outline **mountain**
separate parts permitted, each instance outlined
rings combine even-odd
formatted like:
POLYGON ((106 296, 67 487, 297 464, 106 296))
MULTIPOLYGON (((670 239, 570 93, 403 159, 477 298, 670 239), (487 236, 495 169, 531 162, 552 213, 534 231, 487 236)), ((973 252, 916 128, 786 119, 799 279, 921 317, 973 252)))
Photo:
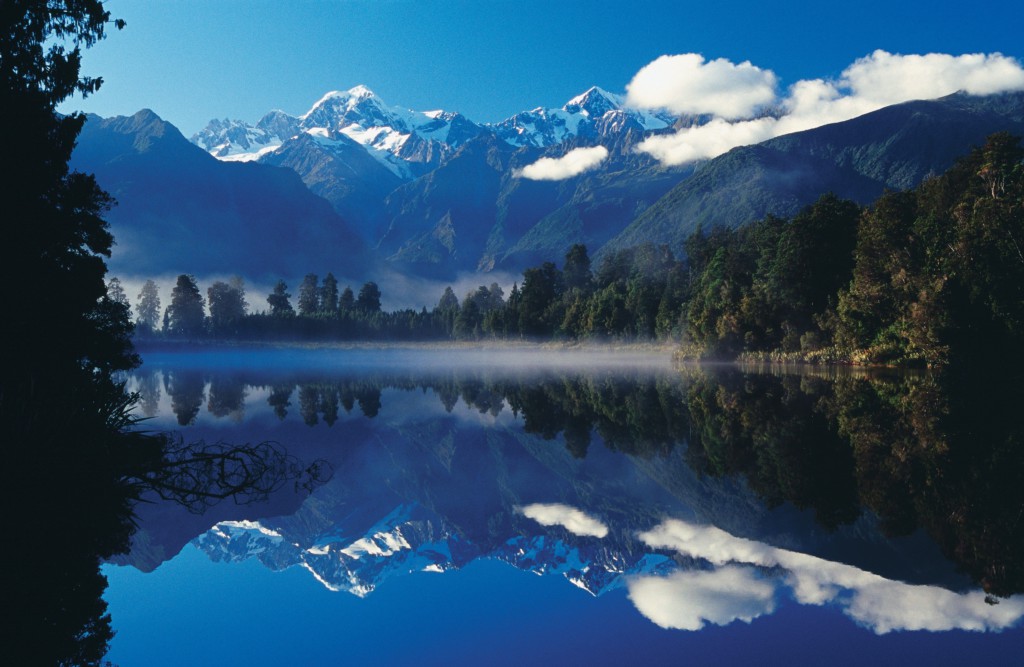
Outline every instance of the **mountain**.
POLYGON ((301 116, 272 111, 254 125, 219 119, 192 137, 192 146, 162 120, 158 129, 147 128, 153 119, 90 121, 76 157, 83 168, 97 172, 123 204, 110 215, 120 246, 114 262, 138 272, 161 270, 192 256, 192 265, 237 273, 258 270, 262 274, 334 270, 331 257, 358 255, 363 264, 379 260, 411 276, 453 280, 466 273, 500 271, 514 274, 546 260, 560 262, 571 245, 584 242, 596 260, 613 250, 643 243, 666 243, 677 253, 694 229, 719 225, 736 226, 771 214, 789 216, 828 190, 866 205, 886 189, 904 189, 944 170, 995 130, 1024 133, 1024 92, 976 98, 964 94, 891 106, 861 117, 735 149, 715 159, 669 168, 635 149, 644 138, 708 120, 629 109, 622 97, 594 87, 557 109, 537 108, 488 126, 451 111, 419 112, 389 105, 364 86, 326 94, 301 116), (557 182, 522 178, 522 169, 544 158, 559 160, 576 149, 604 146, 609 156, 588 171, 557 182))
POLYGON ((214 120, 190 140, 218 159, 230 161, 258 160, 264 164, 286 167, 297 173, 312 192, 326 199, 342 217, 353 222, 355 230, 368 245, 377 245, 390 222, 383 219, 383 203, 388 194, 403 184, 432 171, 459 148, 486 130, 459 113, 443 111, 418 112, 388 105, 365 86, 357 86, 347 91, 333 91, 326 94, 301 116, 290 116, 279 111, 271 111, 253 127, 241 121, 214 120))
POLYGON ((358 86, 348 91, 329 92, 305 114, 299 117, 299 127, 305 132, 329 141, 337 141, 342 137, 346 137, 365 147, 367 151, 398 176, 406 180, 423 174, 439 164, 447 154, 478 134, 481 128, 460 114, 442 111, 417 112, 387 105, 365 86, 358 86))
POLYGON ((298 134, 300 130, 297 120, 281 111, 277 110, 268 113, 254 126, 235 120, 211 120, 207 127, 192 137, 191 141, 219 159, 230 161, 251 161, 279 147, 288 139, 298 134))
POLYGON ((238 120, 213 120, 202 130, 191 137, 191 141, 219 159, 234 161, 255 160, 305 134, 316 138, 321 145, 330 146, 337 142, 362 146, 364 150, 398 178, 408 180, 421 175, 437 165, 445 156, 479 134, 484 129, 461 114, 440 110, 421 112, 388 105, 365 86, 357 86, 349 90, 328 92, 305 113, 299 116, 290 116, 281 111, 271 111, 254 126, 238 120))
MULTIPOLYGON (((560 261, 572 245, 582 243, 593 251, 601 248, 628 224, 674 186, 692 173, 692 165, 668 168, 662 167, 646 156, 627 151, 617 159, 612 157, 604 169, 573 179, 558 207, 541 217, 520 235, 502 248, 496 263, 498 268, 513 271, 549 260, 560 261)), ((518 179, 515 186, 525 182, 518 179)))
MULTIPOLYGON (((229 521, 219 523, 193 542, 214 562, 237 562, 254 557, 270 569, 280 570, 300 564, 329 590, 348 592, 364 598, 391 577, 416 572, 443 572, 462 568, 477 559, 497 560, 532 573, 561 575, 579 588, 596 595, 624 586, 627 577, 665 574, 674 569, 675 563, 664 555, 646 553, 635 544, 632 548, 610 547, 593 539, 580 539, 563 530, 537 530, 528 519, 520 518, 524 534, 513 535, 502 541, 494 540, 483 546, 470 542, 440 516, 417 504, 401 504, 362 533, 316 535, 313 544, 309 543, 310 536, 293 532, 287 520, 229 521)), ((345 524, 334 524, 332 530, 345 530, 345 524)))
POLYGON ((575 242, 598 248, 691 171, 689 167, 664 169, 633 148, 651 132, 666 132, 683 120, 669 114, 629 109, 622 97, 593 86, 558 109, 537 108, 493 125, 476 124, 458 113, 441 111, 417 112, 387 105, 364 85, 345 90, 328 93, 300 117, 271 112, 253 127, 239 121, 216 120, 191 139, 216 157, 229 161, 250 160, 294 170, 312 192, 325 198, 353 227, 362 240, 403 273, 453 280, 458 274, 499 269, 518 272, 539 260, 559 260, 575 242), (597 145, 608 148, 611 158, 594 171, 562 182, 533 181, 519 177, 519 170, 541 158, 560 158, 572 150, 597 145))
POLYGON ((234 163, 217 160, 184 138, 178 130, 147 109, 132 116, 103 119, 91 115, 84 127, 71 161, 73 168, 94 173, 100 185, 109 191, 119 203, 106 215, 117 243, 108 265, 113 275, 154 276, 179 273, 209 274, 238 274, 260 280, 299 276, 309 271, 329 270, 341 266, 360 275, 371 267, 365 245, 325 200, 311 193, 294 171, 255 163, 234 163))
POLYGON ((939 99, 898 104, 846 121, 775 138, 757 145, 736 148, 699 166, 691 179, 678 184, 605 246, 602 253, 646 242, 669 244, 677 252, 693 230, 720 225, 734 227, 769 215, 790 216, 828 191, 867 205, 887 189, 897 190, 911 188, 928 176, 940 174, 997 130, 1024 134, 1024 92, 981 97, 959 93, 939 99))
POLYGON ((383 218, 382 203, 391 192, 404 183, 403 179, 367 152, 363 146, 343 135, 333 140, 326 140, 319 136, 302 133, 261 156, 260 163, 289 169, 299 175, 310 191, 328 201, 343 219, 357 222, 352 228, 369 248, 375 246, 384 232, 386 222, 383 218))
POLYGON ((494 131, 501 139, 514 146, 527 146, 543 148, 561 144, 575 137, 600 140, 632 130, 643 133, 648 131, 665 130, 677 123, 679 118, 664 112, 656 112, 627 108, 624 98, 597 87, 592 87, 585 92, 571 99, 560 109, 539 108, 519 113, 493 126, 494 131))

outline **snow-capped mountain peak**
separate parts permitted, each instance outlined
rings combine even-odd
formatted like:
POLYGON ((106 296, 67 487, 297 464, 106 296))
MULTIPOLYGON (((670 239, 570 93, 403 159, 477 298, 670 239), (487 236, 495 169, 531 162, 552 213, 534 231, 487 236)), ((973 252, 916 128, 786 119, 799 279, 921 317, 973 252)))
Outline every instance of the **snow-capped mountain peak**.
POLYGON ((345 132, 346 128, 356 125, 365 131, 377 127, 388 127, 396 131, 409 133, 403 117, 404 113, 399 109, 390 109, 367 87, 360 85, 346 91, 333 91, 326 94, 307 112, 299 117, 303 129, 323 128, 331 132, 345 132))
POLYGON ((286 140, 299 132, 294 122, 283 121, 272 112, 264 117, 255 127, 239 120, 214 119, 202 130, 191 138, 192 143, 200 146, 216 158, 226 161, 249 161, 258 159, 263 154, 275 150, 286 140))
POLYGON ((455 149, 482 132, 483 128, 457 113, 440 110, 424 112, 388 105, 365 85, 358 85, 350 89, 330 91, 324 95, 305 113, 296 117, 280 111, 270 111, 254 126, 238 121, 213 121, 191 140, 221 160, 253 160, 276 150, 291 138, 306 133, 324 150, 344 152, 351 149, 352 141, 360 145, 381 164, 405 181, 422 173, 455 149))
POLYGON ((386 104, 367 87, 360 85, 346 91, 328 93, 300 118, 303 131, 325 139, 340 139, 341 135, 364 146, 372 156, 397 175, 406 179, 416 176, 425 168, 481 132, 482 128, 460 114, 441 110, 422 112, 386 104))
POLYGON ((624 98, 595 86, 594 86, 583 93, 571 99, 563 106, 563 110, 573 113, 582 113, 590 118, 597 119, 603 117, 607 112, 624 108, 624 98))
MULTIPOLYGON (((326 93, 302 115, 292 116, 280 111, 271 111, 253 126, 239 121, 214 121, 191 140, 221 160, 253 160, 278 150, 284 143, 300 134, 309 135, 322 150, 350 156, 353 142, 402 180, 410 180, 441 164, 460 147, 489 129, 455 112, 437 109, 422 112, 387 104, 366 85, 358 85, 346 90, 336 90, 326 93)), ((628 108, 622 96, 594 86, 569 100, 562 108, 538 108, 520 113, 500 123, 488 126, 496 135, 512 146, 550 147, 581 137, 585 143, 600 143, 629 130, 641 134, 670 127, 675 119, 667 115, 628 108)))
POLYGON ((335 524, 322 534, 297 533, 256 521, 222 521, 192 542, 216 562, 234 562, 255 558, 276 571, 300 564, 330 591, 345 591, 364 598, 391 577, 417 572, 443 572, 460 569, 479 558, 493 559, 536 574, 560 575, 574 585, 596 596, 622 586, 628 576, 663 574, 674 569, 675 563, 663 555, 611 548, 587 538, 579 539, 571 535, 517 534, 485 545, 470 541, 438 514, 416 503, 398 506, 368 529, 351 532, 344 524, 335 524))
POLYGON ((556 145, 575 137, 582 137, 595 141, 602 141, 609 135, 632 129, 641 133, 668 128, 675 119, 671 116, 629 108, 625 104, 624 97, 594 86, 583 93, 572 98, 560 109, 537 108, 530 111, 520 113, 494 126, 495 130, 502 139, 515 146, 547 147, 556 145))

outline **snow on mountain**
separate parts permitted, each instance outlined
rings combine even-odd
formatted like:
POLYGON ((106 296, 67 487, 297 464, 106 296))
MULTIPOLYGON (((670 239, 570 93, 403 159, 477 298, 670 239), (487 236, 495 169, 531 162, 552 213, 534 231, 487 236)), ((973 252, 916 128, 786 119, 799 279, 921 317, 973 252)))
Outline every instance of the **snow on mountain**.
POLYGON ((347 91, 334 91, 327 94, 299 119, 303 131, 320 137, 321 142, 337 140, 344 136, 365 147, 369 153, 395 174, 405 179, 413 178, 434 167, 448 154, 482 132, 483 128, 458 113, 439 110, 423 112, 387 105, 365 86, 357 86, 347 91))
POLYGON ((571 99, 560 109, 537 108, 517 114, 497 124, 477 124, 457 112, 438 110, 421 112, 386 104, 366 86, 359 85, 346 91, 329 91, 302 116, 294 117, 279 111, 270 112, 254 126, 235 120, 214 120, 190 140, 221 160, 253 160, 278 149, 284 142, 300 133, 310 134, 326 147, 344 137, 357 143, 389 170, 404 180, 413 178, 436 166, 455 150, 488 129, 513 146, 550 147, 579 136, 598 139, 632 129, 641 133, 668 129, 676 119, 664 112, 653 112, 628 108, 623 97, 595 87, 571 99))
POLYGON ((539 108, 517 114, 493 126, 499 137, 514 146, 529 146, 543 148, 559 144, 573 137, 582 136, 602 138, 610 132, 621 132, 627 129, 634 129, 643 132, 663 130, 671 126, 675 118, 664 112, 653 112, 626 107, 624 98, 595 86, 570 100, 560 109, 539 108))
POLYGON ((300 130, 296 119, 278 110, 268 112, 254 127, 238 120, 211 120, 207 127, 192 137, 191 141, 219 159, 226 161, 252 161, 278 148, 288 139, 298 134, 300 130))
POLYGON ((268 567, 278 570, 297 565, 305 568, 325 587, 334 591, 345 591, 361 597, 368 595, 384 580, 394 575, 420 571, 441 572, 462 566, 479 554, 475 549, 465 547, 439 517, 417 505, 400 505, 360 536, 345 535, 341 525, 332 533, 316 536, 312 544, 300 545, 301 538, 289 539, 260 522, 227 521, 219 523, 206 533, 195 539, 194 543, 215 561, 238 561, 255 558, 268 567))
POLYGON ((316 536, 312 544, 301 545, 308 537, 289 537, 260 521, 224 521, 193 541, 214 561, 239 561, 255 557, 265 565, 278 570, 297 565, 306 569, 326 588, 365 597, 391 576, 416 572, 442 572, 461 568, 477 558, 492 558, 529 572, 560 575, 571 583, 595 596, 624 585, 626 576, 641 574, 658 574, 672 569, 675 562, 659 554, 632 553, 605 546, 590 539, 574 539, 574 543, 547 535, 515 535, 489 548, 467 542, 438 515, 415 503, 397 507, 362 535, 344 535, 344 526, 335 526, 331 533, 316 536))
POLYGON ((440 158, 479 134, 484 129, 458 113, 438 110, 423 112, 387 105, 368 88, 361 85, 348 90, 328 92, 304 114, 295 118, 278 111, 272 112, 253 127, 240 121, 214 120, 191 140, 221 160, 252 160, 277 149, 286 141, 300 133, 307 133, 328 149, 335 142, 350 140, 362 146, 376 159, 396 175, 404 179, 413 178, 437 163, 440 158))

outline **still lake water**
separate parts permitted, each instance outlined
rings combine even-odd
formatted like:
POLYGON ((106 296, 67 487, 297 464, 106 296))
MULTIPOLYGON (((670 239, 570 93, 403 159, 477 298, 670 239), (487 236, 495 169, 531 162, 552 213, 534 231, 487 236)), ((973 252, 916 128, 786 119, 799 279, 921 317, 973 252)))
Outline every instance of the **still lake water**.
POLYGON ((174 430, 187 442, 274 443, 304 465, 317 461, 326 473, 312 488, 288 481, 268 497, 245 503, 222 501, 200 513, 166 501, 141 505, 132 553, 104 566, 115 635, 108 659, 119 665, 447 664, 513 665, 530 664, 1019 664, 1024 639, 1021 582, 1021 437, 983 412, 1003 410, 1003 403, 947 390, 929 378, 786 373, 733 367, 673 369, 667 354, 489 350, 231 350, 149 353, 128 384, 141 395, 146 430, 174 430), (979 423, 952 419, 961 411, 979 423))

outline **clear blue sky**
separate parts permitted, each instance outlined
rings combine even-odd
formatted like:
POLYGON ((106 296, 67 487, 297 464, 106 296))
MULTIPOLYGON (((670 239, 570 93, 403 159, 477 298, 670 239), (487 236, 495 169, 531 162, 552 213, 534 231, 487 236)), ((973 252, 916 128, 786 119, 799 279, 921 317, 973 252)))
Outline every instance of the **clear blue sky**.
POLYGON ((774 70, 783 87, 803 78, 835 77, 854 60, 880 48, 899 54, 997 52, 1023 59, 1024 10, 1018 0, 991 0, 983 3, 867 0, 852 3, 735 1, 729 2, 564 0, 108 0, 107 8, 129 25, 86 53, 85 74, 102 76, 106 83, 97 95, 65 106, 109 116, 150 108, 190 136, 215 116, 254 121, 274 107, 296 115, 305 112, 325 91, 365 84, 390 104, 422 110, 441 108, 462 112, 476 121, 491 122, 535 106, 557 106, 594 84, 619 93, 639 69, 661 55, 694 52, 774 70))

